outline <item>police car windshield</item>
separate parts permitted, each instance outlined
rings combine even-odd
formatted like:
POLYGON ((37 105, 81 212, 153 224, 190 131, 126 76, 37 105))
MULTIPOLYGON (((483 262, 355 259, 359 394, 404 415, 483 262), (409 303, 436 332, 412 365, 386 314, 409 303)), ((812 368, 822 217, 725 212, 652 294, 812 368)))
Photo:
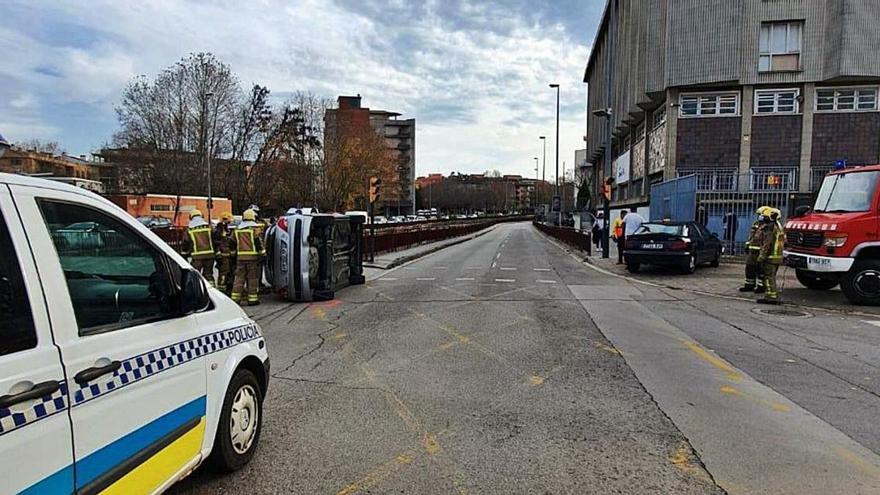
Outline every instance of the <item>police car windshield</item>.
POLYGON ((879 171, 857 172, 827 176, 824 180, 816 200, 814 211, 818 212, 839 213, 868 211, 875 192, 879 171))

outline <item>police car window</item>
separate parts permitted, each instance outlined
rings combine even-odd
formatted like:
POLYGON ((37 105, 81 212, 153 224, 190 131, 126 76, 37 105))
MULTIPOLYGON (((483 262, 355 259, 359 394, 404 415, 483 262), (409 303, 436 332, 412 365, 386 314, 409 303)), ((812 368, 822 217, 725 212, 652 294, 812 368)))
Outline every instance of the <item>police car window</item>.
POLYGON ((42 200, 40 206, 63 269, 80 334, 87 334, 128 327, 174 316, 167 288, 167 279, 160 252, 123 223, 110 216, 93 209, 71 204, 42 200))
POLYGON ((0 356, 36 347, 37 342, 31 310, 18 260, 12 244, 11 238, 2 214, 0 214, 0 356))

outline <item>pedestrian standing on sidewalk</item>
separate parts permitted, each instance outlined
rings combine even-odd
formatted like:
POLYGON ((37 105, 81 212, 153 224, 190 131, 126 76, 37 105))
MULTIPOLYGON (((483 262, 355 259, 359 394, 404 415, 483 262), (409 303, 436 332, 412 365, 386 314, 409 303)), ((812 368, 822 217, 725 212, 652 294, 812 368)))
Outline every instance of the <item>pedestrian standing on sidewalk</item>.
POLYGON ((626 215, 626 210, 621 210, 620 217, 615 219, 612 226, 613 230, 612 231, 618 250, 618 260, 617 264, 623 264, 623 254, 625 242, 625 237, 624 218, 626 215))
POLYGON ((758 259, 763 243, 763 225, 762 220, 764 212, 771 207, 765 206, 761 206, 756 212, 759 218, 752 224, 745 246, 747 252, 747 256, 745 268, 745 284, 738 290, 741 292, 753 292, 760 294, 765 292, 763 277, 763 267, 759 264, 758 259))
POLYGON ((594 245, 595 245, 597 250, 599 249, 601 244, 604 237, 604 233, 606 229, 605 220, 603 212, 598 212, 592 228, 592 233, 594 245))
POLYGON ((762 246, 758 259, 762 265, 765 278, 766 293, 763 299, 758 299, 756 303, 765 304, 780 304, 780 295, 778 291, 776 278, 778 269, 782 262, 785 237, 784 230, 779 222, 781 212, 774 208, 768 208, 764 210, 762 232, 762 246))
POLYGON ((625 232, 624 233, 624 237, 627 237, 636 233, 641 227, 645 223, 645 219, 637 212, 637 208, 632 207, 629 213, 625 216, 624 221, 625 232))

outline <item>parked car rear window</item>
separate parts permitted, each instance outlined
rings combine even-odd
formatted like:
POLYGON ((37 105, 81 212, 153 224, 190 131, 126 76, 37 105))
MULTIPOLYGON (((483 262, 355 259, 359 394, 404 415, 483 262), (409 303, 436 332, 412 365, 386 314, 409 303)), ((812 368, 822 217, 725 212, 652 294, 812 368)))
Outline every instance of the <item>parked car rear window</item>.
POLYGON ((11 237, 3 216, 0 213, 0 356, 33 348, 37 345, 37 340, 30 306, 19 262, 13 247, 11 237))
POLYGON ((684 225, 674 225, 655 223, 644 223, 641 227, 635 234, 650 233, 677 235, 683 235, 684 225))

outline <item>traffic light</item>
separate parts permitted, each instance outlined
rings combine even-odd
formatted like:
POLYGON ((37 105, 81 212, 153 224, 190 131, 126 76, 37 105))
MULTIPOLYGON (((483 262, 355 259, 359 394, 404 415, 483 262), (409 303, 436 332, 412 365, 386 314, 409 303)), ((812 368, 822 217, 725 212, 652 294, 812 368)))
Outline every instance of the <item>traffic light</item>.
POLYGON ((381 179, 374 176, 369 178, 369 200, 371 204, 377 202, 380 197, 380 193, 381 179))

